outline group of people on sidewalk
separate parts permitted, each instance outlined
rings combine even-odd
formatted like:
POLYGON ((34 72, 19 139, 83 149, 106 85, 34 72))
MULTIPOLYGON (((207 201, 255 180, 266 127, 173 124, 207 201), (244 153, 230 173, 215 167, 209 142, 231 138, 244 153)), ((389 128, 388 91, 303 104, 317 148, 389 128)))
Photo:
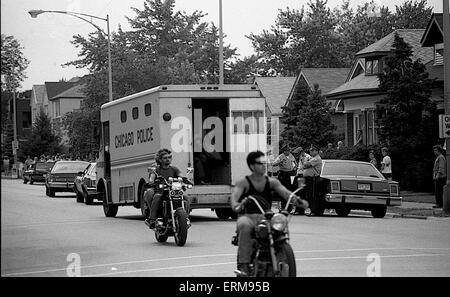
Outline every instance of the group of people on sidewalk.
MULTIPOLYGON (((292 151, 291 146, 286 145, 282 148, 282 152, 271 165, 279 167, 278 174, 278 178, 282 185, 286 187, 289 190, 294 191, 298 188, 300 188, 298 195, 310 204, 310 208, 304 212, 310 216, 314 216, 318 211, 320 207, 319 183, 322 165, 322 160, 319 153, 319 150, 316 146, 312 145, 309 150, 309 155, 301 146, 292 151), (298 162, 295 158, 292 153, 299 155, 298 162)), ((301 214, 302 210, 296 211, 294 208, 293 212, 301 214)), ((285 201, 281 199, 282 207, 284 207, 285 201)))

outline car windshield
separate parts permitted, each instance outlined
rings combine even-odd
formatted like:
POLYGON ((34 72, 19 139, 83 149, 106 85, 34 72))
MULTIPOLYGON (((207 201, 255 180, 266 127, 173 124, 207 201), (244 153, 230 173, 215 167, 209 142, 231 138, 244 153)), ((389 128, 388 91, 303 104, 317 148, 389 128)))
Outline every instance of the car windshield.
POLYGON ((59 162, 54 165, 54 166, 52 170, 52 173, 76 173, 82 171, 84 171, 89 164, 88 162, 59 162))
POLYGON ((355 176, 362 177, 368 177, 383 178, 382 174, 375 168, 374 168, 372 164, 368 163, 359 163, 347 162, 349 163, 341 162, 325 162, 322 171, 322 175, 350 176, 355 177, 355 176))
POLYGON ((37 163, 36 165, 36 169, 40 170, 44 170, 51 169, 53 167, 54 163, 52 162, 47 162, 43 163, 37 163))

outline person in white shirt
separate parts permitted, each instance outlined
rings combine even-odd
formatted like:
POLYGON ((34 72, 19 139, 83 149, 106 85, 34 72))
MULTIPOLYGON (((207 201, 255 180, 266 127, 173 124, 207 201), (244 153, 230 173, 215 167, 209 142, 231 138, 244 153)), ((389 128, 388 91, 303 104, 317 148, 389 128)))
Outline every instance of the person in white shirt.
POLYGON ((391 181, 392 179, 392 163, 391 159, 388 154, 389 153, 387 148, 385 147, 384 146, 381 150, 383 157, 382 161, 381 162, 381 172, 385 178, 391 181))

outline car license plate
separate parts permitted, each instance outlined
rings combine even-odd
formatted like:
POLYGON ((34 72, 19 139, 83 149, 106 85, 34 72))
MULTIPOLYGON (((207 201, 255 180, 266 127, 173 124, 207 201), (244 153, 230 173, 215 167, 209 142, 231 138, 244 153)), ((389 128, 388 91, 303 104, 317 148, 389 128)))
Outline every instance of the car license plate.
POLYGON ((369 191, 371 190, 371 185, 369 184, 358 184, 358 190, 369 191))

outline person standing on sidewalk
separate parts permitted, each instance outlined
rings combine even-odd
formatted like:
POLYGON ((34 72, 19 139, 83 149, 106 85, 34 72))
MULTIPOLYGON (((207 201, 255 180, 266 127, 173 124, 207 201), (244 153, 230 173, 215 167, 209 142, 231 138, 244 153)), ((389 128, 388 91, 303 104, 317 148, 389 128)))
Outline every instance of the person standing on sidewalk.
POLYGON ((311 158, 303 164, 304 166, 304 172, 306 187, 306 194, 307 200, 310 205, 310 211, 309 216, 315 216, 316 214, 320 214, 321 203, 320 199, 321 199, 319 191, 320 187, 320 177, 322 165, 322 160, 319 154, 318 148, 312 145, 310 149, 310 154, 311 158))
POLYGON ((383 147, 381 150, 383 158, 381 162, 381 172, 386 179, 390 181, 392 181, 392 162, 390 156, 387 154, 389 154, 388 149, 387 147, 383 147))
POLYGON ((435 193, 436 205, 432 206, 435 208, 442 208, 443 204, 443 187, 445 186, 447 177, 446 176, 446 160, 443 154, 443 148, 439 145, 433 146, 434 153, 436 157, 434 164, 433 175, 434 184, 435 188, 435 193))

